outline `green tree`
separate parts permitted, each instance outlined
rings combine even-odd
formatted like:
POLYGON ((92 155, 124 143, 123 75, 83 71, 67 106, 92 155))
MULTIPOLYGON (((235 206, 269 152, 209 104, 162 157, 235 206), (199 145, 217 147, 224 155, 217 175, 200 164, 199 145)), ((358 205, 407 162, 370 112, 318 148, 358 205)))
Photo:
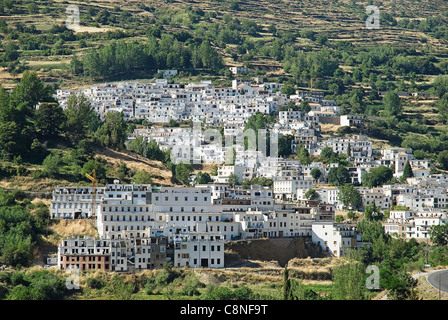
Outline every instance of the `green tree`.
POLYGON ((371 221, 367 219, 363 219, 357 223, 357 228, 358 230, 361 234, 362 240, 372 242, 375 240, 380 238, 387 239, 387 237, 384 231, 384 229, 381 221, 374 221, 376 220, 371 221))
POLYGON ((403 171, 403 175, 402 176, 403 181, 406 181, 407 178, 412 178, 414 176, 413 171, 410 165, 409 161, 407 161, 403 171))
POLYGON ((90 135, 96 131, 96 126, 98 122, 98 116, 91 106, 90 102, 86 96, 82 94, 78 96, 74 94, 71 94, 67 102, 67 106, 64 111, 66 116, 65 130, 72 141, 76 143, 87 138, 90 135))
POLYGON ((122 162, 119 166, 117 170, 117 178, 121 181, 123 182, 128 180, 130 175, 131 171, 127 166, 126 163, 122 162))
POLYGON ((347 214, 347 218, 351 220, 353 220, 357 219, 357 215, 356 212, 352 211, 349 211, 347 214))
POLYGON ((439 75, 434 79, 433 86, 434 90, 436 94, 439 98, 442 98, 447 92, 448 94, 448 75, 439 75))
POLYGON ((210 175, 213 176, 217 176, 218 172, 218 166, 216 165, 214 165, 211 170, 210 175))
POLYGON ((14 266, 20 265, 21 266, 27 266, 31 263, 32 257, 32 250, 34 246, 31 239, 31 236, 26 236, 21 234, 17 232, 9 232, 3 237, 2 241, 1 260, 3 264, 14 266))
POLYGON ((301 145, 296 147, 296 154, 302 165, 307 165, 311 164, 312 160, 310 159, 308 150, 303 146, 302 147, 301 145))
POLYGON ((448 150, 444 150, 439 153, 437 157, 437 161, 442 168, 442 169, 447 170, 448 170, 448 150))
POLYGON ((43 164, 42 162, 44 172, 47 176, 55 178, 59 174, 62 161, 60 156, 56 154, 50 154, 44 159, 43 164))
POLYGON ((165 153, 159 148, 159 146, 155 140, 151 140, 146 146, 146 154, 145 156, 149 159, 161 161, 165 161, 165 157, 166 157, 165 153))
POLYGON ((371 205, 367 205, 365 208, 365 218, 370 221, 380 221, 383 219, 384 215, 381 213, 380 208, 376 207, 375 203, 371 205))
POLYGON ((334 157, 335 155, 332 148, 330 147, 324 147, 321 151, 320 156, 328 160, 334 157))
POLYGON ((17 105, 21 103, 25 103, 30 111, 31 115, 38 103, 43 102, 55 102, 55 99, 53 98, 54 90, 51 86, 45 85, 42 81, 38 76, 36 72, 27 71, 24 72, 19 84, 14 88, 11 94, 11 101, 17 105))
POLYGON ((384 96, 382 101, 384 106, 384 110, 387 116, 400 116, 401 114, 402 108, 401 101, 396 92, 392 91, 388 91, 384 96))
POLYGON ((311 200, 317 200, 319 199, 319 195, 315 189, 310 188, 305 194, 306 199, 311 200))
POLYGON ((139 170, 133 175, 132 180, 135 184, 152 184, 154 183, 150 174, 150 173, 143 169, 144 170, 139 170))
POLYGON ((193 171, 194 170, 191 164, 187 164, 182 162, 175 166, 175 178, 184 184, 184 185, 189 186, 190 184, 190 175, 193 171))
POLYGON ((373 168, 367 173, 366 173, 362 176, 362 180, 363 184, 364 185, 370 188, 381 186, 383 185, 393 178, 393 174, 394 172, 392 168, 384 166, 378 166, 380 167, 373 168))
POLYGON ((291 282, 289 278, 289 271, 287 268, 287 266, 285 266, 283 273, 283 284, 282 286, 283 300, 291 300, 291 282))
POLYGON ((279 156, 288 157, 292 152, 291 145, 292 139, 293 141, 293 136, 288 134, 289 135, 282 135, 278 140, 278 152, 279 156))
POLYGON ((239 185, 239 180, 238 176, 234 175, 236 174, 231 174, 228 178, 228 183, 233 186, 237 185, 238 183, 239 185))
POLYGON ((130 140, 126 145, 127 150, 134 152, 138 154, 146 157, 145 151, 147 147, 147 142, 145 141, 145 137, 141 136, 139 136, 134 139, 130 140))
POLYGON ((103 159, 99 158, 98 158, 87 161, 84 165, 81 170, 81 173, 84 178, 86 173, 91 174, 93 170, 95 170, 96 178, 99 180, 106 179, 106 168, 103 159))
POLYGON ((300 105, 300 109, 303 113, 308 114, 311 110, 310 102, 306 100, 305 100, 303 101, 302 101, 300 105))
POLYGON ((95 135, 95 139, 103 146, 111 148, 120 150, 124 148, 124 144, 127 138, 126 130, 127 126, 123 118, 123 112, 112 111, 106 113, 104 122, 96 132, 95 135))
POLYGON ((446 225, 435 225, 430 228, 430 238, 432 242, 440 246, 447 245, 448 243, 448 224, 444 224, 446 225))
POLYGON ((3 159, 12 159, 14 156, 22 154, 20 146, 21 135, 19 126, 13 121, 7 122, 0 122, 0 151, 3 159))
POLYGON ((38 132, 39 132, 45 137, 56 137, 62 130, 63 125, 66 121, 66 117, 62 108, 56 103, 42 103, 39 107, 35 114, 34 121, 35 119, 35 126, 38 132))
POLYGON ((355 262, 335 268, 333 272, 332 299, 337 300, 364 300, 365 296, 363 288, 365 287, 364 281, 365 267, 360 263, 355 262))
POLYGON ((346 168, 342 166, 337 166, 339 167, 335 167, 331 168, 328 174, 328 182, 332 184, 333 185, 343 185, 351 182, 351 178, 350 177, 349 172, 346 168))
POLYGON ((360 193, 352 184, 348 183, 343 185, 339 188, 339 198, 345 207, 351 208, 358 209, 362 207, 362 197, 360 193))
POLYGON ((194 180, 195 184, 207 184, 211 182, 213 182, 213 180, 208 173, 202 173, 201 171, 199 172, 198 172, 194 180))
POLYGON ((319 180, 322 175, 322 173, 319 168, 313 168, 310 172, 311 175, 316 182, 319 180))

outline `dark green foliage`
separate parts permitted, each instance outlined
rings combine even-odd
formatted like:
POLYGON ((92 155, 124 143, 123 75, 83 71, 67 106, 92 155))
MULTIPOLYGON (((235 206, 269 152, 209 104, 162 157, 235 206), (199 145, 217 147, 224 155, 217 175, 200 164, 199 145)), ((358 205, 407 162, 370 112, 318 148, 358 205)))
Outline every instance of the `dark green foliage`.
POLYGON ((383 99, 383 103, 386 116, 400 116, 402 110, 401 101, 397 94, 395 92, 389 91, 385 94, 385 95, 383 99))
POLYGON ((287 157, 292 154, 291 144, 293 137, 292 135, 282 135, 278 140, 278 152, 279 156, 287 157))
MULTIPOLYGON (((159 69, 178 69, 182 70, 194 68, 201 68, 216 71, 222 68, 223 65, 221 56, 210 45, 208 41, 204 41, 200 44, 191 44, 187 46, 181 42, 172 35, 164 33, 160 35, 160 40, 153 36, 159 36, 159 34, 151 31, 151 36, 146 45, 134 42, 128 43, 123 41, 113 42, 106 46, 95 49, 92 48, 82 60, 76 62, 77 70, 82 70, 85 75, 90 77, 109 78, 125 77, 131 73, 152 71, 154 72, 159 69)), ((185 40, 185 37, 180 37, 181 40, 185 40)))
POLYGON ((443 150, 445 151, 440 152, 438 156, 437 157, 437 161, 444 170, 448 170, 448 150, 443 150))
POLYGON ((152 184, 155 182, 153 182, 151 174, 145 170, 138 170, 132 177, 132 182, 136 184, 152 184))
POLYGON ((345 167, 341 166, 331 168, 328 174, 328 182, 332 184, 333 185, 343 185, 346 183, 350 183, 351 181, 350 176, 348 171, 345 167))
POLYGON ((308 150, 303 146, 302 145, 298 145, 296 148, 296 154, 302 165, 307 165, 311 164, 312 160, 310 159, 308 150))
POLYGON ((435 225, 431 227, 430 232, 430 237, 431 241, 440 246, 448 244, 448 224, 444 224, 446 225, 435 225))
POLYGON ((351 184, 345 184, 339 187, 339 198, 345 207, 356 209, 358 209, 362 207, 362 198, 358 190, 351 184))
POLYGON ((310 174, 313 178, 315 181, 318 181, 322 175, 322 173, 318 168, 314 168, 310 171, 310 174))
POLYGON ((67 102, 67 107, 64 111, 66 116, 65 131, 66 129, 67 134, 74 143, 78 143, 78 142, 87 138, 87 136, 93 134, 96 130, 96 126, 98 122, 98 116, 94 110, 92 109, 91 104, 87 97, 82 94, 78 96, 74 94, 71 94, 67 102))
POLYGON ((208 173, 202 173, 201 171, 199 172, 198 172, 195 178, 195 184, 209 184, 207 183, 213 182, 213 180, 208 173))
POLYGON ((187 163, 188 164, 184 163, 181 162, 175 166, 175 178, 184 184, 184 185, 189 186, 190 184, 190 175, 193 171, 193 168, 191 164, 187 163))
POLYGON ((392 168, 384 166, 378 166, 380 167, 373 168, 367 173, 364 174, 362 178, 363 185, 364 185, 370 188, 381 186, 388 182, 389 180, 393 178, 393 174, 394 172, 392 168))
POLYGON ((60 167, 62 162, 62 160, 60 156, 56 154, 49 154, 44 160, 42 164, 44 168, 43 170, 44 174, 50 177, 57 177, 60 171, 60 167))
POLYGON ((321 151, 320 156, 326 159, 330 159, 334 157, 335 155, 332 148, 330 147, 324 147, 321 151))
POLYGON ((83 165, 81 172, 82 176, 84 177, 86 173, 91 174, 94 169, 98 180, 106 179, 106 175, 105 160, 102 158, 95 158, 97 159, 90 160, 83 165))
POLYGON ((62 127, 66 120, 66 117, 62 108, 56 103, 42 103, 39 107, 35 114, 35 122, 36 130, 41 133, 42 136, 47 137, 54 137, 58 135, 62 131, 62 127))
POLYGON ((365 297, 364 289, 365 287, 364 277, 365 271, 365 267, 360 263, 354 263, 352 264, 344 265, 336 268, 333 273, 332 299, 337 300, 363 300, 365 297))
MULTIPOLYGON (((16 266, 28 266, 31 262, 34 247, 39 236, 44 230, 42 220, 46 218, 42 212, 37 215, 32 215, 26 207, 19 206, 14 198, 14 194, 10 194, 0 191, 0 262, 7 265, 16 266)), ((21 197, 17 195, 16 196, 19 200, 21 197)))
POLYGON ((89 288, 94 289, 100 289, 104 287, 105 285, 105 283, 103 279, 99 278, 88 278, 87 280, 87 284, 89 288))
POLYGON ((414 175, 411 167, 409 161, 407 161, 403 171, 402 179, 405 181, 408 178, 412 178, 414 175))
POLYGON ((19 83, 10 94, 0 87, 0 156, 6 159, 12 159, 17 156, 21 156, 24 159, 39 157, 40 156, 35 154, 36 148, 35 138, 36 133, 33 122, 35 115, 35 111, 34 107, 40 102, 49 102, 53 101, 52 94, 52 88, 43 84, 43 82, 37 77, 36 73, 26 72, 19 83))
POLYGON ((120 112, 112 111, 105 114, 105 120, 96 132, 95 135, 95 139, 100 145, 111 148, 120 150, 124 148, 124 144, 127 138, 126 130, 127 126, 123 119, 123 114, 120 112))
POLYGON ((21 103, 25 103, 30 110, 36 106, 40 102, 54 102, 54 98, 51 96, 54 94, 54 90, 51 86, 46 85, 40 80, 35 72, 25 71, 25 72, 18 86, 15 87, 11 94, 11 100, 13 104, 17 105, 21 103))
POLYGON ((310 189, 305 193, 305 197, 309 200, 315 200, 319 199, 319 195, 315 189, 310 189))
MULTIPOLYGON (((256 149, 260 148, 258 141, 259 130, 266 129, 266 151, 269 155, 270 142, 269 144, 270 138, 270 130, 271 126, 276 122, 275 117, 269 115, 265 115, 260 112, 256 112, 254 115, 250 116, 245 126, 244 131, 251 129, 254 130, 255 135, 256 139, 256 149)), ((253 146, 249 146, 247 141, 245 139, 245 148, 247 149, 253 146)))
POLYGON ((365 219, 371 221, 380 221, 382 220, 384 215, 381 212, 380 208, 376 207, 374 203, 373 205, 367 205, 365 208, 365 219))

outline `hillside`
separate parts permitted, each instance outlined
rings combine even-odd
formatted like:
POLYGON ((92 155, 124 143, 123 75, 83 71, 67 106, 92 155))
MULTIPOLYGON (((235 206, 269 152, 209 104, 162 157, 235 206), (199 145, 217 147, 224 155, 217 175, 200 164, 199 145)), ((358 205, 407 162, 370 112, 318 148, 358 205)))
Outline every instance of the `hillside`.
MULTIPOLYGON (((325 45, 331 48, 346 47, 348 42, 352 48, 366 48, 381 45, 393 45, 398 48, 414 49, 418 52, 430 52, 439 62, 446 61, 447 38, 444 28, 437 34, 433 28, 403 23, 399 21, 424 21, 429 18, 440 17, 444 20, 443 0, 429 1, 406 0, 400 1, 377 1, 382 17, 380 30, 365 29, 366 9, 370 1, 332 1, 248 0, 231 2, 214 0, 198 1, 177 1, 153 0, 148 2, 115 0, 67 1, 52 1, 40 0, 31 6, 25 1, 15 1, 11 8, 3 8, 3 18, 6 22, 0 33, 17 45, 19 55, 18 66, 6 65, 0 73, 2 85, 7 87, 14 86, 25 67, 36 71, 48 81, 63 87, 84 86, 97 80, 87 77, 77 77, 71 71, 71 59, 74 55, 81 57, 91 49, 110 43, 111 39, 144 43, 155 29, 175 35, 182 41, 192 36, 209 40, 223 58, 226 66, 249 64, 257 74, 277 80, 279 76, 291 76, 284 69, 282 59, 277 59, 278 53, 273 53, 282 41, 296 45, 298 50, 320 50, 325 45), (53 29, 55 25, 64 25, 70 14, 65 11, 70 4, 78 6, 80 14, 80 25, 72 31, 53 29), (230 24, 230 19, 245 21, 235 34, 216 38, 218 31, 230 24), (56 33, 56 38, 50 39, 47 32, 56 33), (328 40, 324 41, 317 39, 323 34, 328 40)), ((138 79, 152 78, 155 71, 132 75, 138 79)), ((198 75, 190 70, 183 75, 188 79, 198 75)), ((202 73, 207 77, 218 80, 215 74, 202 73)), ((341 67, 352 68, 349 64, 341 67)), ((2 45, 6 51, 6 41, 2 45)), ((425 76, 423 81, 431 81, 425 76)))

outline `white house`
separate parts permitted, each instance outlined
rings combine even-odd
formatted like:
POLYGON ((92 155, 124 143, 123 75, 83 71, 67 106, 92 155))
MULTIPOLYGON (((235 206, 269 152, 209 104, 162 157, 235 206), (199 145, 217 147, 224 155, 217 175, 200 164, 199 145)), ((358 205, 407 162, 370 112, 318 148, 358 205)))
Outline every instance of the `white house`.
POLYGON ((354 226, 347 224, 340 224, 332 222, 312 222, 312 242, 322 247, 324 251, 328 252, 337 257, 345 256, 347 249, 358 249, 358 241, 361 241, 360 236, 354 226))

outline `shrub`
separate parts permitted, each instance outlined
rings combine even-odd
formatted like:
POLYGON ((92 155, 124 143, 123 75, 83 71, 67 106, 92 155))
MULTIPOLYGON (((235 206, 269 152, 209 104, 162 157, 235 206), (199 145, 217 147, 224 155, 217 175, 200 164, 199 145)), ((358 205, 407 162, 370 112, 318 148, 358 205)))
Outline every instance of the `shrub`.
POLYGON ((87 280, 87 284, 89 288, 94 289, 100 289, 104 287, 105 285, 104 280, 99 278, 88 278, 87 280))
POLYGON ((203 300, 231 300, 235 298, 235 294, 234 293, 231 289, 227 287, 222 287, 212 286, 208 288, 208 289, 204 294, 203 298, 205 299, 203 300))
POLYGON ((10 280, 12 285, 15 286, 21 285, 28 286, 30 282, 27 280, 25 274, 22 272, 16 272, 11 275, 10 280))

